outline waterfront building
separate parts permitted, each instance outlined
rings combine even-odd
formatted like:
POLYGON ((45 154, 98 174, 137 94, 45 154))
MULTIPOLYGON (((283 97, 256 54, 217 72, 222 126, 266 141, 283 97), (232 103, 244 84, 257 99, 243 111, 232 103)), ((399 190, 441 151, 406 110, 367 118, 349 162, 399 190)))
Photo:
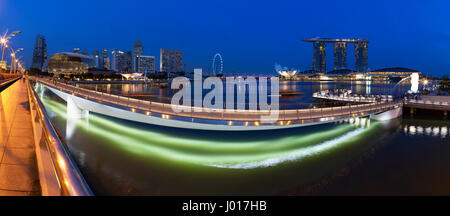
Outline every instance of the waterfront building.
POLYGON ((152 73, 156 72, 155 71, 155 57, 153 56, 142 56, 144 55, 137 57, 137 64, 138 72, 141 73, 147 72, 152 73))
POLYGON ((63 52, 61 53, 57 53, 52 56, 49 61, 46 67, 46 70, 51 73, 60 74, 76 74, 87 73, 90 68, 95 68, 95 62, 93 57, 88 56, 80 54, 73 53, 67 52, 63 52))
POLYGON ((361 41, 363 42, 359 42, 355 43, 355 70, 359 72, 366 73, 368 68, 368 42, 361 41))
POLYGON ((183 52, 178 50, 162 49, 164 48, 160 49, 160 71, 168 74, 167 75, 171 74, 169 73, 173 73, 182 72, 183 70, 182 53, 183 52))
POLYGON ((313 43, 313 56, 312 70, 315 70, 321 72, 325 72, 326 70, 326 45, 324 42, 318 41, 313 43))
POLYGON ((141 41, 140 40, 136 40, 133 46, 132 53, 132 72, 138 72, 137 61, 137 59, 138 57, 143 55, 143 46, 141 41))
POLYGON ((347 67, 347 43, 343 42, 336 42, 338 43, 334 43, 334 65, 333 69, 335 70, 339 70, 346 69, 347 67))
POLYGON ((33 52, 33 55, 31 68, 42 70, 45 62, 47 59, 47 50, 46 41, 45 37, 39 34, 37 36, 36 34, 35 44, 33 52))
POLYGON ((319 38, 311 38, 303 40, 305 42, 309 42, 313 43, 313 59, 312 70, 317 72, 322 73, 326 72, 326 43, 334 43, 334 63, 333 70, 338 70, 347 69, 347 43, 353 43, 355 48, 355 71, 362 73, 366 73, 368 68, 368 46, 369 40, 365 39, 341 39, 319 38))
POLYGON ((367 73, 370 75, 375 76, 379 76, 398 77, 406 77, 410 76, 415 73, 419 74, 420 76, 421 72, 420 71, 413 69, 398 67, 392 67, 390 68, 385 68, 374 70, 367 73))
POLYGON ((123 51, 113 49, 112 51, 111 49, 111 70, 116 71, 125 71, 126 69, 126 53, 123 51))

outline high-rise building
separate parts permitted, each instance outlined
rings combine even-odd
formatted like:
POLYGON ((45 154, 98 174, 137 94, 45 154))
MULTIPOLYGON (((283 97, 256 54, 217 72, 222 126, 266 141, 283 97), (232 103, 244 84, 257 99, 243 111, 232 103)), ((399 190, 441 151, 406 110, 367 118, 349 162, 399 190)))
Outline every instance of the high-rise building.
POLYGON ((355 43, 355 69, 357 72, 361 72, 363 73, 367 72, 368 66, 368 42, 362 41, 364 42, 359 42, 355 43))
POLYGON ((100 59, 99 52, 98 50, 94 50, 93 53, 93 55, 92 56, 95 62, 95 66, 98 70, 100 67, 100 59))
POLYGON ((138 71, 136 72, 142 73, 146 72, 150 73, 154 73, 155 71, 155 57, 153 56, 146 56, 142 55, 138 57, 137 58, 137 65, 138 71))
POLYGON ((32 64, 31 68, 42 70, 44 64, 47 59, 47 50, 46 41, 45 37, 39 34, 36 36, 35 43, 35 44, 33 52, 32 64))
POLYGON ((100 61, 100 68, 103 69, 110 69, 110 60, 108 56, 108 51, 107 49, 103 49, 101 50, 100 61))
POLYGON ((111 69, 111 59, 108 57, 103 59, 104 63, 103 68, 109 70, 111 69))
POLYGON ((183 70, 182 51, 177 50, 163 49, 164 48, 160 49, 160 71, 162 72, 169 73, 167 74, 173 73, 182 72, 183 70))
POLYGON ((140 40, 136 40, 133 46, 132 55, 132 72, 138 72, 137 61, 137 59, 138 57, 143 55, 143 46, 141 41, 140 40))
POLYGON ((313 59, 312 70, 318 71, 321 72, 326 72, 326 43, 321 41, 317 41, 313 43, 313 59))
POLYGON ((326 43, 334 43, 334 70, 338 70, 347 69, 347 43, 353 43, 355 47, 355 71, 364 73, 367 72, 368 66, 368 46, 369 40, 365 39, 342 39, 320 38, 311 38, 309 39, 303 39, 304 42, 313 42, 313 61, 312 70, 320 72, 326 72, 326 43))
POLYGON ((111 70, 116 71, 121 71, 121 72, 125 71, 127 66, 126 63, 126 53, 122 51, 113 49, 112 51, 111 49, 111 70))
POLYGON ((125 69, 123 71, 126 73, 131 73, 132 71, 132 53, 131 51, 127 51, 125 54, 125 69))
POLYGON ((81 54, 84 55, 88 55, 88 51, 85 49, 83 50, 81 50, 81 54))
POLYGON ((73 53, 81 54, 80 53, 80 48, 73 48, 73 53))
POLYGON ((332 69, 337 70, 346 69, 347 67, 347 43, 345 42, 337 42, 335 43, 334 44, 334 68, 332 69))

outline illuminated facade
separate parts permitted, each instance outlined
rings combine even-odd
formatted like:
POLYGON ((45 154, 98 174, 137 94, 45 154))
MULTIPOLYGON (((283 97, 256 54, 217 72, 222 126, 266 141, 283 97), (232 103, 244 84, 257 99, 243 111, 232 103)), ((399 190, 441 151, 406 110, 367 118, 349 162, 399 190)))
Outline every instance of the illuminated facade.
POLYGON ((137 57, 137 64, 138 72, 140 73, 149 72, 151 73, 155 72, 155 57, 153 56, 142 56, 144 55, 137 57))
POLYGON ((122 51, 113 49, 111 52, 111 70, 116 71, 125 71, 126 69, 126 53, 122 51))
POLYGON ((45 37, 39 34, 36 37, 35 44, 33 52, 32 64, 31 68, 35 68, 41 70, 43 69, 44 64, 47 59, 47 50, 46 41, 45 37))
POLYGON ((183 51, 164 49, 160 49, 160 70, 161 72, 170 73, 182 72, 183 71, 182 52, 183 51))
POLYGON ((367 72, 368 64, 368 42, 358 42, 356 43, 355 44, 355 69, 357 72, 361 72, 363 73, 367 72))
POLYGON ((419 74, 420 76, 421 72, 420 71, 412 69, 406 68, 396 67, 392 67, 394 68, 387 68, 379 69, 372 71, 368 72, 369 75, 376 76, 380 76, 399 77, 405 77, 410 76, 415 73, 419 74))
POLYGON ((138 57, 143 55, 143 46, 141 41, 140 40, 136 40, 133 46, 132 55, 132 72, 138 72, 137 59, 138 57))
POLYGON ((61 53, 57 53, 52 56, 49 61, 47 65, 46 70, 51 73, 60 74, 74 74, 87 73, 90 68, 95 68, 95 63, 94 58, 84 55, 66 52, 61 53))
POLYGON ((326 45, 324 42, 318 41, 313 43, 313 58, 312 69, 316 71, 322 72, 326 72, 326 45))
POLYGON ((348 69, 347 68, 347 43, 343 42, 338 42, 334 44, 334 65, 333 69, 336 70, 348 69))
POLYGON ((368 46, 369 40, 365 39, 340 39, 318 38, 312 38, 303 40, 305 42, 309 42, 313 43, 313 61, 312 70, 323 73, 326 72, 326 43, 334 43, 334 64, 333 69, 338 70, 347 69, 347 43, 353 43, 355 47, 355 71, 363 73, 367 72, 368 64, 368 46))
POLYGON ((100 68, 100 59, 99 52, 98 50, 94 50, 93 53, 93 55, 92 56, 95 62, 95 66, 96 68, 100 68))

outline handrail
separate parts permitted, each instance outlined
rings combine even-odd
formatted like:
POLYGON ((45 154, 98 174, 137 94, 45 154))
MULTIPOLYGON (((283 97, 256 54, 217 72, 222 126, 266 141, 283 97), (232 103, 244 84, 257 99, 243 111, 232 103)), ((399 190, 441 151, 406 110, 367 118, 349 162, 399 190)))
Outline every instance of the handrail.
POLYGON ((3 80, 0 80, 0 88, 2 88, 7 85, 14 82, 15 81, 19 79, 20 79, 19 75, 18 77, 15 77, 3 80))
POLYGON ((52 163, 62 195, 71 196, 92 196, 93 194, 78 168, 75 162, 70 155, 63 138, 59 136, 56 130, 51 123, 44 106, 27 79, 27 85, 29 100, 37 107, 37 119, 42 126, 45 140, 52 160, 52 163))

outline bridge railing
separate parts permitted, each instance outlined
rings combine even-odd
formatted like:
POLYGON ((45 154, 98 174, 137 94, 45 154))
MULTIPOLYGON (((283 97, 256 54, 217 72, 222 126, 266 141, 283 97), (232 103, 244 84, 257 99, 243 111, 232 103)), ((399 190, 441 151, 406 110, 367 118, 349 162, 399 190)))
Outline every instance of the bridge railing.
MULTIPOLYGON (((86 89, 67 84, 52 81, 48 79, 33 78, 44 84, 64 92, 84 98, 94 100, 103 103, 108 103, 121 106, 133 112, 141 112, 148 115, 160 114, 162 118, 169 118, 173 116, 202 119, 233 121, 249 121, 253 122, 260 121, 262 116, 268 116, 272 113, 268 110, 242 110, 236 109, 232 110, 226 109, 219 109, 178 105, 174 105, 165 103, 143 100, 86 89), (188 112, 175 112, 172 108, 183 108, 188 112)), ((352 105, 335 107, 302 109, 278 110, 272 110, 273 112, 278 112, 278 121, 300 121, 305 120, 327 118, 339 116, 344 117, 351 117, 365 115, 402 105, 402 102, 387 101, 383 102, 375 102, 357 105, 352 105)))
POLYGON ((441 101, 425 100, 421 100, 409 99, 405 102, 408 103, 415 104, 432 105, 444 106, 448 106, 450 105, 449 102, 445 101, 441 101))
POLYGON ((36 150, 38 158, 38 164, 40 171, 40 176, 41 186, 44 182, 43 194, 54 196, 58 195, 69 196, 91 196, 93 194, 83 177, 76 164, 70 155, 68 148, 62 137, 56 128, 54 128, 48 116, 44 106, 37 95, 33 88, 27 83, 28 96, 29 100, 35 141, 40 144, 36 150))

